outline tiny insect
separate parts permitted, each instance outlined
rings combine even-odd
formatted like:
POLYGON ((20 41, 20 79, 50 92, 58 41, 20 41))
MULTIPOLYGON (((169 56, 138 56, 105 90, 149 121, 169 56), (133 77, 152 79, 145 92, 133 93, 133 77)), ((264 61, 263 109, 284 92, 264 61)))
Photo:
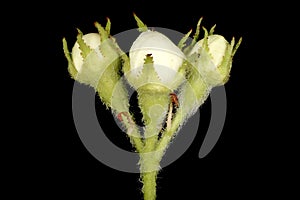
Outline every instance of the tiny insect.
POLYGON ((175 105, 176 108, 180 107, 179 106, 179 104, 177 96, 175 93, 170 93, 171 102, 175 105))

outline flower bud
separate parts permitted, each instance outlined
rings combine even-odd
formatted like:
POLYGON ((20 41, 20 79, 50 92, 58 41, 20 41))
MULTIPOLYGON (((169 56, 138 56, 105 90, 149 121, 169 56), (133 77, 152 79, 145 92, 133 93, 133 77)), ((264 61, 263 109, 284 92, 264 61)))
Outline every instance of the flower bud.
POLYGON ((71 55, 69 52, 65 38, 63 41, 64 52, 69 64, 68 69, 70 74, 76 81, 93 87, 98 93, 102 101, 107 107, 111 107, 113 111, 122 112, 128 112, 128 99, 127 92, 123 85, 121 79, 119 72, 121 68, 122 64, 121 58, 122 52, 113 38, 109 35, 110 27, 110 22, 109 19, 105 29, 99 24, 96 21, 95 25, 98 30, 98 33, 90 33, 83 35, 79 29, 78 32, 77 40, 73 46, 71 55))
POLYGON ((148 138, 146 144, 145 151, 151 151, 154 146, 157 137, 163 125, 170 103, 170 93, 174 91, 184 80, 186 58, 184 54, 169 38, 160 32, 149 30, 145 24, 135 15, 140 34, 131 46, 129 53, 129 58, 125 60, 123 68, 124 74, 128 82, 138 93, 138 100, 140 109, 143 116, 143 120, 145 125, 145 130, 144 137, 148 138))
POLYGON ((206 36, 201 40, 196 43, 192 49, 188 54, 190 62, 196 67, 204 80, 209 85, 213 87, 225 84, 228 80, 232 64, 232 60, 233 56, 241 41, 241 39, 234 49, 234 37, 231 42, 232 43, 228 43, 224 37, 220 35, 214 34, 208 36, 206 31, 206 36))
POLYGON ((183 70, 181 70, 185 59, 185 55, 170 39, 161 33, 156 31, 147 30, 142 32, 134 42, 130 49, 129 55, 130 61, 130 69, 127 71, 125 71, 126 77, 131 85, 136 89, 142 86, 147 85, 152 89, 158 89, 153 85, 160 85, 172 90, 176 89, 179 86, 183 79, 183 70), (147 70, 147 74, 144 74, 145 68, 149 68, 154 67, 153 73, 149 74, 149 70, 147 70), (147 62, 151 56, 151 66, 147 62))

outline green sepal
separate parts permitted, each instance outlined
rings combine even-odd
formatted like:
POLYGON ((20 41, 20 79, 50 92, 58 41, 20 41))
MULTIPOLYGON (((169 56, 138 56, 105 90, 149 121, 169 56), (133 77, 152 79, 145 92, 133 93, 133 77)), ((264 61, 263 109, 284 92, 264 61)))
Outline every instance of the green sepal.
POLYGON ((111 23, 110 19, 107 17, 107 21, 106 25, 105 30, 106 31, 108 35, 110 35, 111 23))
POLYGON ((214 31, 216 27, 216 25, 214 25, 210 30, 208 34, 209 35, 213 35, 214 31))
POLYGON ((100 23, 96 22, 94 24, 98 31, 101 39, 101 42, 103 42, 109 38, 109 34, 105 28, 103 27, 102 26, 100 23))
POLYGON ((84 60, 81 70, 77 75, 75 78, 78 82, 88 85, 96 89, 100 78, 107 67, 110 67, 105 63, 103 61, 103 57, 100 57, 98 52, 95 50, 93 50, 84 60))
POLYGON ((144 87, 152 87, 157 88, 159 89, 164 87, 157 87, 157 85, 162 85, 161 81, 154 67, 153 58, 150 53, 149 54, 145 56, 143 68, 138 71, 134 72, 130 70, 130 64, 129 59, 128 57, 124 55, 123 58, 124 63, 123 64, 123 69, 126 77, 129 83, 136 89, 137 89, 145 85, 148 85, 144 87))
POLYGON ((235 44, 235 38, 233 37, 230 44, 231 45, 227 45, 226 51, 222 62, 220 66, 218 66, 218 70, 223 77, 223 82, 219 85, 221 85, 225 84, 228 80, 230 75, 230 71, 231 71, 233 57, 241 43, 242 39, 241 37, 236 45, 235 44))
POLYGON ((80 31, 81 30, 77 28, 78 33, 77 36, 77 42, 79 45, 79 49, 81 50, 81 54, 84 60, 87 56, 92 50, 84 41, 82 37, 83 37, 83 33, 80 31))
POLYGON ((195 45, 197 42, 199 38, 200 32, 200 27, 203 17, 201 17, 198 21, 196 26, 196 30, 194 36, 193 34, 193 39, 190 45, 186 47, 183 51, 186 55, 189 54, 189 53, 195 45))
POLYGON ((179 68, 176 75, 169 88, 173 91, 177 89, 184 81, 186 78, 186 70, 188 63, 187 59, 186 61, 185 59, 182 64, 179 68))
POLYGON ((182 112, 184 118, 187 118, 197 111, 196 110, 203 104, 203 103, 207 98, 209 94, 211 87, 207 84, 197 68, 190 64, 188 65, 187 80, 181 87, 180 86, 178 97, 180 107, 179 107, 182 112))
POLYGON ((71 55, 68 49, 68 47, 67 42, 65 38, 63 38, 63 48, 64 54, 68 62, 68 68, 67 68, 70 75, 71 75, 72 79, 76 79, 75 78, 78 72, 73 63, 73 61, 70 55, 71 55))
POLYGON ((139 17, 134 13, 133 14, 135 19, 137 23, 138 29, 140 32, 144 32, 148 30, 147 25, 143 23, 139 17))
POLYGON ((97 90, 102 100, 106 105, 119 112, 128 111, 129 106, 127 90, 124 87, 123 81, 120 76, 120 69, 122 65, 119 55, 117 54, 113 45, 108 40, 100 45, 100 51, 103 52, 104 58, 102 62, 103 67, 108 66, 103 73, 99 78, 100 78, 97 86, 97 90), (118 99, 120 101, 115 101, 114 98, 118 99))
POLYGON ((185 35, 179 42, 177 46, 178 46, 178 48, 182 50, 186 45, 186 42, 190 35, 192 31, 192 29, 186 34, 185 35))
MULTIPOLYGON (((196 68, 201 75, 203 79, 204 81, 205 79, 206 84, 212 87, 219 85, 221 85, 223 82, 224 77, 223 76, 218 69, 218 66, 214 66, 216 65, 212 62, 212 56, 209 52, 208 50, 205 50, 205 44, 204 47, 199 49, 199 51, 201 53, 196 54, 201 56, 196 60, 194 66, 198 66, 196 68)), ((206 48, 208 49, 208 46, 206 46, 206 48)))
POLYGON ((160 83, 161 81, 156 71, 155 71, 153 58, 151 54, 148 54, 144 60, 145 61, 142 69, 140 75, 139 73, 138 78, 141 82, 146 83, 160 83))
POLYGON ((206 50, 204 51, 209 52, 208 42, 208 38, 209 34, 206 28, 204 27, 202 27, 204 31, 203 45, 202 50, 206 50))
POLYGON ((232 52, 234 45, 234 38, 232 38, 231 45, 227 45, 225 52, 225 55, 223 57, 222 62, 217 68, 221 76, 222 80, 218 85, 222 85, 226 83, 227 82, 229 78, 232 65, 232 52))
MULTIPOLYGON (((232 58, 234 56, 242 41, 242 37, 241 36, 238 42, 235 46, 232 51, 232 58)), ((232 40, 231 43, 232 47, 234 44, 234 40, 232 40)))
POLYGON ((200 27, 203 17, 201 17, 198 21, 196 28, 195 34, 194 34, 192 43, 191 44, 192 47, 195 45, 198 40, 200 33, 200 27))
POLYGON ((106 106, 111 108, 114 112, 115 109, 117 113, 122 112, 128 111, 129 105, 127 92, 123 85, 121 84, 123 83, 120 79, 120 75, 118 74, 118 70, 120 65, 120 61, 118 60, 114 60, 103 72, 100 76, 98 82, 98 84, 96 88, 101 100, 106 106))

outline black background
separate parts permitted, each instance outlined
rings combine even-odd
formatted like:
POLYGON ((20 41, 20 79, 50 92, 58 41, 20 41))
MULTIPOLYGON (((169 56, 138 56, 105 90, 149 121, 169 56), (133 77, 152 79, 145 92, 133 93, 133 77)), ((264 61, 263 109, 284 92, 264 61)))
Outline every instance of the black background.
MULTIPOLYGON (((163 1, 132 0, 128 1, 83 2, 59 3, 47 2, 25 5, 36 8, 21 16, 20 33, 26 34, 32 43, 21 45, 34 47, 29 54, 34 55, 35 59, 30 60, 30 73, 35 78, 28 78, 30 93, 18 94, 26 99, 26 106, 20 106, 21 102, 17 100, 17 105, 27 109, 20 115, 23 130, 28 128, 27 134, 20 137, 32 140, 16 154, 18 162, 13 173, 15 178, 8 179, 13 188, 19 187, 18 192, 9 194, 41 198, 45 197, 70 199, 78 197, 86 199, 142 199, 141 186, 139 175, 122 172, 109 168, 94 158, 86 149, 80 140, 73 122, 72 109, 72 90, 74 82, 70 77, 67 70, 67 63, 62 50, 62 38, 65 36, 70 45, 76 40, 76 27, 84 33, 96 32, 93 22, 106 23, 106 17, 110 18, 112 24, 111 35, 137 27, 133 15, 134 11, 148 26, 169 28, 184 33, 195 27, 199 18, 203 17, 202 25, 208 28, 216 24, 215 33, 222 34, 228 41, 233 36, 237 38, 243 37, 243 41, 234 58, 230 81, 225 85, 227 97, 227 115, 223 131, 219 140, 214 148, 205 158, 199 159, 198 153, 209 123, 210 113, 210 104, 209 99, 200 109, 201 119, 197 136, 191 146, 180 158, 170 165, 162 169, 158 178, 157 199, 205 199, 218 197, 234 199, 255 198, 267 198, 271 196, 290 195, 293 190, 288 183, 287 157, 278 141, 284 142, 284 137, 275 133, 283 128, 276 117, 283 108, 273 101, 271 97, 281 89, 277 77, 272 76, 272 65, 267 58, 274 58, 275 54, 269 52, 276 48, 272 40, 279 34, 278 27, 282 19, 278 16, 284 8, 279 5, 268 5, 264 6, 257 2, 244 2, 236 3, 225 1, 221 3, 215 2, 187 1, 183 2, 168 1, 162 5, 163 1)), ((129 141, 121 131, 115 126, 113 118, 97 98, 95 98, 99 119, 103 125, 114 129, 113 136, 108 136, 115 144, 126 149, 130 148, 129 141)))

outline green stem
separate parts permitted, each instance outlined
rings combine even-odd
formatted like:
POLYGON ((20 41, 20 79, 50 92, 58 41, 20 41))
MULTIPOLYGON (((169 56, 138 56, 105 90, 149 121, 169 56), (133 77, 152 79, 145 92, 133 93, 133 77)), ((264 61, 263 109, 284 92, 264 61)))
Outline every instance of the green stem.
POLYGON ((142 191, 144 196, 144 200, 155 200, 156 196, 156 180, 159 169, 159 165, 160 161, 158 152, 157 151, 153 151, 151 152, 141 153, 140 156, 140 165, 141 179, 143 184, 142 191))
POLYGON ((144 200, 155 200, 156 198, 156 180, 158 172, 159 171, 154 171, 150 172, 146 172, 141 174, 143 183, 142 193, 143 191, 144 200))
MULTIPOLYGON (((155 147, 158 140, 158 136, 159 135, 155 134, 149 138, 145 138, 144 143, 145 141, 145 145, 143 149, 143 153, 140 153, 140 167, 141 177, 143 185, 142 191, 144 196, 144 200, 155 200, 156 198, 156 180, 160 165, 159 165, 161 157, 159 153, 157 151, 153 151, 155 147)), ((151 134, 151 130, 154 131, 152 128, 148 127, 148 130, 146 127, 145 133, 151 134)), ((155 131, 156 132, 152 132, 152 134, 157 132, 155 131)))

